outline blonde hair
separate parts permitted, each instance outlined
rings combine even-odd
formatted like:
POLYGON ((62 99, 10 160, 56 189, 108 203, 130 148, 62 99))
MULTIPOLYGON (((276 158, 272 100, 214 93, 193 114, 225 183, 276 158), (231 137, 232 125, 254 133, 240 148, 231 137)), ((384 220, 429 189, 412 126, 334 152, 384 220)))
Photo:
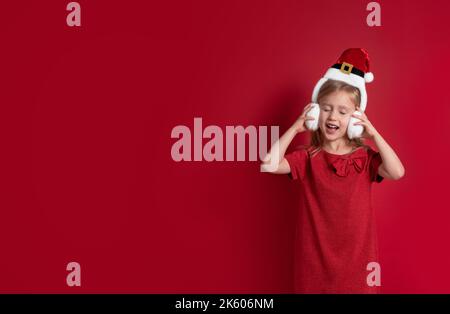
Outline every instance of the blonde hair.
MULTIPOLYGON (((337 91, 344 91, 348 93, 355 106, 358 110, 360 103, 361 99, 361 95, 359 89, 341 81, 333 80, 329 79, 323 84, 318 93, 317 102, 320 103, 321 99, 330 94, 337 91)), ((311 133, 310 146, 320 149, 323 144, 323 138, 320 129, 319 129, 311 133)), ((361 138, 350 139, 350 143, 357 147, 366 146, 361 138)))

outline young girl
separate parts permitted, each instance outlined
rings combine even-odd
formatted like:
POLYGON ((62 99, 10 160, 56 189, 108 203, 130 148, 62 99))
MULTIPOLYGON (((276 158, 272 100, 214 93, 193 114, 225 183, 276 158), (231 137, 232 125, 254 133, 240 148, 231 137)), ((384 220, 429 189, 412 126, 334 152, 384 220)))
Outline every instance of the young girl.
MULTIPOLYGON (((307 105, 298 119, 272 147, 262 166, 267 166, 274 157, 279 166, 270 172, 278 174, 287 174, 300 185, 299 203, 300 207, 298 225, 296 233, 295 276, 295 293, 378 293, 377 284, 373 285, 368 278, 372 270, 371 265, 378 262, 377 241, 374 214, 371 204, 371 183, 381 182, 383 178, 395 180, 402 178, 405 170, 397 155, 372 124, 364 113, 357 115, 353 112, 366 108, 361 108, 363 96, 367 97, 359 84, 354 84, 343 75, 357 75, 345 68, 343 74, 329 70, 313 98, 319 105, 318 129, 312 133, 310 146, 295 150, 285 156, 286 149, 297 134, 307 130, 304 122, 315 119, 307 115, 313 104, 307 105), (359 138, 350 139, 346 133, 351 116, 358 119, 355 124, 364 126, 362 137, 373 140, 379 152, 374 151, 359 138)), ((359 66, 368 73, 368 57, 365 64, 359 66)), ((338 59, 338 67, 345 63, 338 59)), ((356 73, 361 74, 356 67, 356 73)))

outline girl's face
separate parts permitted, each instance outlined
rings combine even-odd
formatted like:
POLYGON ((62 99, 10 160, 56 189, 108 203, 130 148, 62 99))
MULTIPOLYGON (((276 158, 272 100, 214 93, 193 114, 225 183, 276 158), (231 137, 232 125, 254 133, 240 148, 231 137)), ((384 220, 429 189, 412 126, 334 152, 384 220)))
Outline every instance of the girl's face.
POLYGON ((347 136, 347 127, 352 114, 356 111, 356 107, 350 96, 350 94, 344 91, 336 91, 330 94, 329 94, 321 99, 320 104, 319 127, 326 140, 331 141, 347 136))

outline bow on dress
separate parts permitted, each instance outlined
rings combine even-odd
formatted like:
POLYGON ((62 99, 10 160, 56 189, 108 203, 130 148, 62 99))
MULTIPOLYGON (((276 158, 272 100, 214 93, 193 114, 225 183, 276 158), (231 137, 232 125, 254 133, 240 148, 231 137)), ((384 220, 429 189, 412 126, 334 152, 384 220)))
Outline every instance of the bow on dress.
POLYGON ((339 157, 337 158, 331 162, 332 167, 334 168, 335 172, 338 176, 344 177, 348 176, 349 172, 352 167, 360 174, 363 169, 365 164, 366 156, 363 156, 359 155, 361 156, 339 157))

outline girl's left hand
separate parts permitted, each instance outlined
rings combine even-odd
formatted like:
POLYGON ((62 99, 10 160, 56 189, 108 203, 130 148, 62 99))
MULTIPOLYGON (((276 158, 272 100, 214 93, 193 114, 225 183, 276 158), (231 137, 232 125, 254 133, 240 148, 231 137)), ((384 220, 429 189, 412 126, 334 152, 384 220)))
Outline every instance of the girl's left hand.
POLYGON ((352 114, 352 117, 354 117, 361 120, 353 124, 356 125, 362 125, 364 128, 364 133, 363 131, 362 137, 366 138, 373 139, 377 133, 376 129, 368 119, 367 115, 365 113, 361 113, 361 115, 352 114))

